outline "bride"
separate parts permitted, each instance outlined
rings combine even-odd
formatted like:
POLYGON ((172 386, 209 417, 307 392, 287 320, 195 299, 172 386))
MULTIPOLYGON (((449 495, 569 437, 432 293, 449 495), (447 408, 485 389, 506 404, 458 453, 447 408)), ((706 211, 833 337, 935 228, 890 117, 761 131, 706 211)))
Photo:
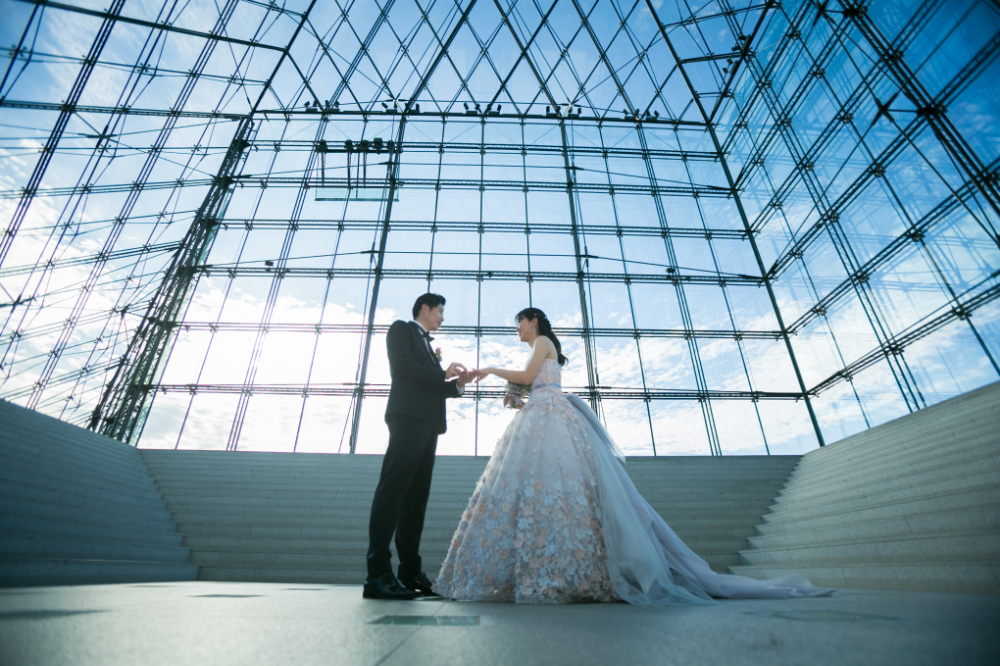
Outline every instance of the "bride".
MULTIPOLYGON (((711 603, 711 598, 783 598, 830 595, 832 590, 814 587, 804 577, 795 575, 765 581, 713 572, 705 561, 692 552, 638 493, 620 462, 626 460, 591 410, 575 395, 562 393, 559 370, 567 360, 544 312, 530 307, 516 315, 518 337, 532 349, 525 371, 490 368, 476 370, 476 382, 492 374, 513 383, 531 385, 531 397, 505 430, 465 510, 437 580, 435 592, 452 599, 540 604, 623 601, 640 605, 711 603)), ((520 407, 518 396, 508 395, 504 403, 520 407)))

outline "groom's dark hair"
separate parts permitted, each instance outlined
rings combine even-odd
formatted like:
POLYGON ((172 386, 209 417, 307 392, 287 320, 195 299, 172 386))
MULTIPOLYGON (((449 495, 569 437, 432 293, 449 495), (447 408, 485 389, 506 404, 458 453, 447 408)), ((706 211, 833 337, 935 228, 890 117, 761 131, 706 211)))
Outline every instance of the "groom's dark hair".
POLYGON ((446 303, 446 299, 440 295, 432 293, 426 293, 417 298, 412 309, 413 318, 416 319, 420 314, 423 305, 427 305, 430 310, 446 303))

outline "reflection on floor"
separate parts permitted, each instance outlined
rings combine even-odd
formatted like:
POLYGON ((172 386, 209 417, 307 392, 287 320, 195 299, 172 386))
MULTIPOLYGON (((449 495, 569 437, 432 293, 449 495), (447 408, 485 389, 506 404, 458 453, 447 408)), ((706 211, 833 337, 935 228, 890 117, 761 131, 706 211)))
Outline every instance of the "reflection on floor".
POLYGON ((831 598, 757 601, 726 601, 710 607, 643 608, 620 604, 543 607, 425 600, 398 603, 362 599, 360 586, 200 582, 179 583, 0 589, 0 661, 4 666, 86 664, 134 666, 138 664, 326 664, 347 665, 457 664, 757 664, 989 664, 1000 663, 1000 597, 892 591, 842 590, 831 598))

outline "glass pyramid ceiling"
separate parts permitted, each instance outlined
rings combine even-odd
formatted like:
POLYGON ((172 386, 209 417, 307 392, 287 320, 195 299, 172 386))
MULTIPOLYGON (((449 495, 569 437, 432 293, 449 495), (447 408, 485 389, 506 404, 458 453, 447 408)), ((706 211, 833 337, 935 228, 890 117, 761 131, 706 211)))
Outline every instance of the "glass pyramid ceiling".
MULTIPOLYGON (((382 418, 389 380, 383 334, 425 290, 446 295, 445 326, 437 337, 445 358, 473 365, 519 365, 525 354, 513 335, 513 314, 530 304, 548 312, 570 358, 563 384, 589 398, 622 447, 631 454, 798 453, 991 382, 1000 376, 1000 87, 1000 12, 983 0, 742 2, 487 0, 55 2, 5 0, 0 115, 0 204, 7 231, 0 240, 1 397, 145 447, 381 452, 388 436, 382 418)), ((501 409, 497 384, 455 402, 440 452, 488 455, 510 415, 501 409)))

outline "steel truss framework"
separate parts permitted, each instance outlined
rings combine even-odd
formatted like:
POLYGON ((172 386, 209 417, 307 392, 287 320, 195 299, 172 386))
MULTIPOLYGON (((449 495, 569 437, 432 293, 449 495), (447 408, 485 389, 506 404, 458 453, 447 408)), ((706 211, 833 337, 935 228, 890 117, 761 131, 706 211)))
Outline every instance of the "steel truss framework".
MULTIPOLYGON (((440 338, 446 356, 473 366, 517 363, 511 315, 530 304, 547 311, 572 360, 564 382, 590 402, 630 454, 798 452, 993 381, 1000 375, 1000 102, 992 85, 1000 74, 1000 13, 986 0, 868 3, 858 0, 689 3, 625 0, 375 0, 133 4, 117 0, 102 9, 40 0, 6 1, 9 47, 0 86, 0 204, 9 222, 0 241, 1 396, 141 446, 376 452, 385 444, 380 418, 388 384, 383 335, 421 291, 439 291, 449 298, 440 338)), ((502 421, 499 387, 485 384, 458 401, 443 451, 484 454, 502 421)))

